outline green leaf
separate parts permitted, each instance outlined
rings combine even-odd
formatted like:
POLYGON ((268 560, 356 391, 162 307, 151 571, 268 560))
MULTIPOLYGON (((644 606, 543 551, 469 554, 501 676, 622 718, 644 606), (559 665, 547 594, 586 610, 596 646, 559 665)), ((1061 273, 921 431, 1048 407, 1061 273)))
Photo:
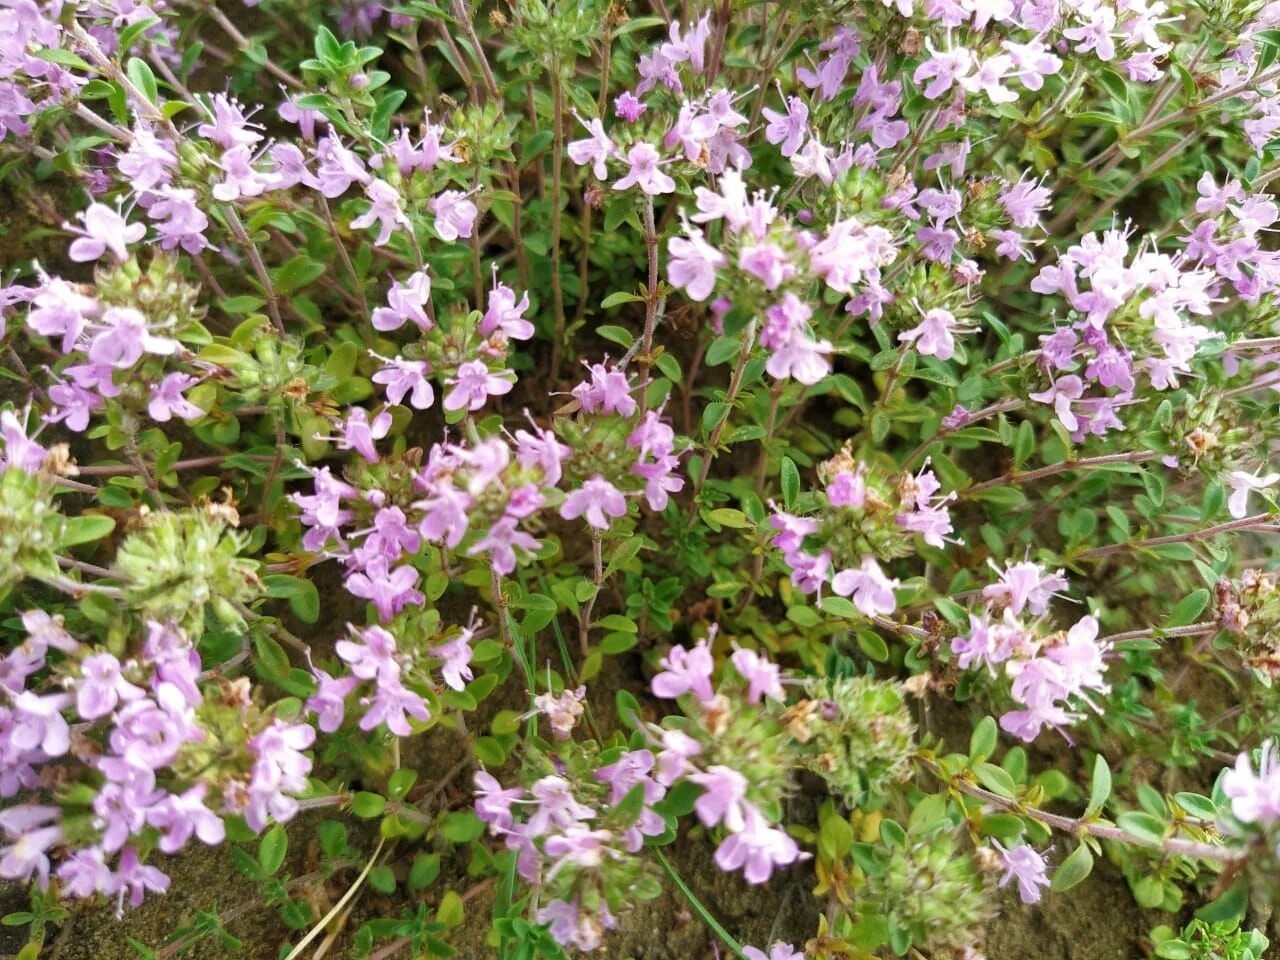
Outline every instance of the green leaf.
POLYGON ((1247 879, 1240 877, 1227 892, 1217 899, 1195 911, 1195 918, 1212 923, 1237 923, 1243 916, 1248 903, 1249 887, 1247 879))
POLYGON ((1015 799, 1017 792, 1017 786, 1011 775, 1004 768, 988 763, 982 762, 973 765, 973 771, 978 780, 989 790, 1007 799, 1015 799))
POLYGON ((785 509, 789 511, 793 509, 800 487, 800 477, 798 469, 794 461, 789 457, 783 456, 780 462, 780 483, 785 509))
POLYGON ((264 835, 259 843, 258 862, 264 872, 269 876, 275 874, 283 864, 287 852, 288 844, 287 834, 283 825, 275 823, 264 835))
POLYGON ((625 347, 629 348, 634 339, 633 333, 624 327, 609 325, 602 325, 596 329, 596 333, 602 338, 625 347))
POLYGON ((73 69, 83 70, 87 71, 92 69, 88 63, 72 51, 56 48, 44 48, 34 51, 33 55, 39 59, 73 69))
POLYGON ((154 105, 159 105, 158 87, 156 79, 149 65, 143 60, 137 57, 132 57, 127 63, 126 72, 133 85, 154 105))
POLYGON ((720 508, 712 510, 707 514, 707 518, 714 523, 723 526, 739 529, 746 529, 752 526, 751 522, 742 511, 730 508, 720 508))
POLYGON ((450 890, 445 893, 437 910, 436 921, 447 927, 455 927, 462 923, 464 916, 464 905, 460 895, 456 891, 450 890))
MULTIPOLYGON (((643 302, 644 298, 636 294, 623 291, 619 291, 606 296, 601 303, 601 308, 608 309, 622 304, 634 302, 643 302)), ((630 344, 630 338, 626 343, 630 344)))
POLYGON ((66 518, 59 542, 60 549, 100 540, 109 535, 114 529, 116 524, 114 518, 96 514, 84 514, 79 516, 66 518))
POLYGON ((1180 792, 1173 795, 1174 801, 1185 811, 1192 816, 1209 821, 1216 821, 1218 814, 1217 806, 1208 798, 1198 794, 1187 792, 1180 792))
POLYGON ((1210 593, 1208 589, 1200 588, 1185 597, 1174 606, 1170 613, 1166 626, 1171 627, 1185 626, 1194 623, 1207 606, 1210 598, 1210 593))
POLYGON ((720 336, 713 341, 706 353, 706 362, 708 366, 717 366, 726 363, 738 355, 741 348, 739 338, 730 336, 720 336))
POLYGON ((969 749, 969 756, 972 762, 981 762, 991 757, 998 743, 998 728, 995 720, 990 716, 985 716, 976 726, 971 735, 969 749))
POLYGON ((1084 813, 1085 819, 1093 816, 1100 812, 1110 795, 1112 787, 1112 778, 1108 763, 1102 755, 1098 754, 1095 758, 1092 777, 1089 803, 1084 813))
POLYGON ((361 791, 356 793, 351 803, 351 811, 358 817, 366 819, 376 818, 382 814, 386 805, 386 799, 381 795, 366 791, 361 791))
POLYGON ((388 779, 387 792, 389 797, 396 799, 401 799, 406 795, 416 782, 419 774, 416 770, 404 768, 394 771, 388 779))
POLYGON ((474 812, 467 810, 450 812, 441 820, 440 831, 441 835, 451 842, 457 844, 469 843, 481 837, 485 830, 485 825, 474 812))
POLYGON ((1154 845, 1162 844, 1166 831, 1166 824, 1160 819, 1148 813, 1136 811, 1126 811, 1115 818, 1118 826, 1137 840, 1154 845))
POLYGON ((411 891, 416 892, 425 889, 431 885, 440 873, 440 858, 438 854, 419 854, 414 860, 408 875, 408 886, 411 891))
POLYGON ((1094 862, 1092 853, 1086 844, 1080 843, 1072 853, 1061 862, 1054 872, 1050 888, 1055 892, 1064 892, 1074 887, 1087 878, 1092 870, 1094 862))

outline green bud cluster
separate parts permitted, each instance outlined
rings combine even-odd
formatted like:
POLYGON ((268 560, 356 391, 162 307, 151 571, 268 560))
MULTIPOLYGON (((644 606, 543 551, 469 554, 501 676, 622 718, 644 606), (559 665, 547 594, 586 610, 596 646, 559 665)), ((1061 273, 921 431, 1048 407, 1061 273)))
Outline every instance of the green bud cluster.
POLYGON ((61 538, 63 518, 52 503, 52 487, 46 479, 11 466, 0 475, 0 595, 26 575, 34 576, 57 575, 58 570, 54 552, 61 538))
POLYGON ((802 763, 825 780, 833 792, 851 807, 878 809, 891 789, 909 775, 911 758, 915 750, 915 726, 908 711, 901 684, 865 677, 839 678, 817 678, 807 684, 808 699, 789 712, 793 735, 809 745, 802 763))
POLYGON ((912 945, 931 953, 959 948, 981 941, 985 925, 995 912, 988 877, 961 848, 951 829, 939 829, 926 836, 903 834, 900 827, 894 832, 882 830, 882 837, 890 841, 876 845, 861 863, 866 885, 857 891, 858 915, 879 918, 887 925, 887 941, 896 954, 903 956, 912 945))
POLYGON ((254 562, 239 556, 247 536, 229 528, 225 516, 213 509, 194 509, 178 512, 165 512, 148 515, 141 530, 129 536, 118 550, 115 569, 126 584, 125 598, 149 619, 174 622, 194 636, 201 635, 206 606, 224 624, 242 623, 234 604, 250 600, 263 591, 254 562))

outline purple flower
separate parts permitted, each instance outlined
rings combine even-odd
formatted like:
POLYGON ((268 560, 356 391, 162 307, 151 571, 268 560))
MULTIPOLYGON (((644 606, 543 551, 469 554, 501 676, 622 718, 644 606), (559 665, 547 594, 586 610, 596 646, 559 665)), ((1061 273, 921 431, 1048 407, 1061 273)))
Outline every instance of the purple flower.
POLYGON ((743 946, 743 952, 747 960, 804 960, 804 954, 802 950, 798 950, 789 944, 780 941, 774 943, 767 955, 761 950, 753 946, 743 946))
POLYGON ((854 604, 866 617, 888 616, 897 608, 894 590, 899 584, 899 580, 886 578, 876 560, 870 556, 865 556, 860 568, 850 568, 839 572, 832 578, 832 591, 842 596, 852 596, 854 604))
POLYGON ((396 330, 409 320, 425 332, 434 326, 424 308, 430 299, 431 283, 429 275, 424 270, 413 273, 405 282, 394 282, 387 296, 388 306, 375 308, 371 317, 372 326, 377 330, 386 332, 396 330))
POLYGON ((999 882, 1000 887, 1006 886, 1010 880, 1016 880, 1021 901, 1025 904, 1035 904, 1041 900, 1041 888, 1048 886, 1050 882, 1047 875, 1045 857, 1031 846, 1025 843, 1006 849, 997 841, 992 841, 994 846, 999 850, 1004 869, 1004 873, 999 882))
POLYGON ((386 557, 375 557, 363 571, 352 573, 345 581, 346 589, 355 596, 368 600, 373 603, 381 620, 385 622, 390 620, 407 605, 421 605, 425 598, 416 588, 419 574, 412 566, 405 564, 390 570, 386 557))
POLYGON ((88 208, 77 215, 83 226, 79 227, 64 223, 64 228, 78 235, 69 248, 68 256, 75 262, 93 262, 109 250, 117 262, 122 262, 128 258, 127 245, 142 240, 147 228, 142 224, 128 225, 119 212, 99 203, 92 203, 88 208))
POLYGON ((1276 743, 1268 739, 1260 748, 1257 772, 1253 768, 1251 753, 1246 751, 1239 754, 1234 767, 1225 773, 1222 780, 1223 793, 1231 800, 1232 815, 1242 824, 1258 823, 1266 828, 1280 819, 1280 767, 1277 763, 1276 743))
POLYGON ((443 660, 441 674, 447 686, 455 690, 463 690, 467 682, 473 679, 473 673, 469 666, 472 659, 471 639, 473 632, 469 629, 464 629, 461 633, 431 650, 432 655, 443 660))
POLYGON ((73 700, 69 694, 50 694, 41 696, 29 691, 22 691, 12 696, 11 703, 13 728, 8 735, 10 745, 23 750, 39 749, 49 758, 59 757, 67 752, 70 746, 70 728, 60 712, 73 700))
POLYGON ((673 646, 667 655, 658 662, 663 671, 652 677, 651 688, 655 696, 666 699, 674 699, 691 692, 704 704, 710 702, 714 697, 711 680, 714 662, 706 640, 700 640, 690 651, 679 645, 673 646))
POLYGON ((372 381, 381 384, 385 387, 387 401, 393 405, 401 405, 408 394, 410 406, 419 410, 425 410, 431 407, 434 401, 434 392, 431 384, 426 377, 430 367, 427 361, 412 361, 398 356, 392 359, 384 359, 384 366, 371 377, 372 381))
POLYGON ((511 370, 491 371, 483 361, 473 360, 462 363, 458 368, 456 377, 449 378, 445 381, 453 387, 445 396, 443 404, 445 409, 450 411, 464 409, 475 411, 481 409, 486 403, 489 396, 500 396, 509 393, 513 386, 512 381, 504 378, 511 370))
POLYGON ((377 223, 380 231, 374 241, 374 246, 383 246, 388 242, 397 225, 412 227, 400 204, 400 194, 392 185, 381 179, 374 178, 365 187, 366 193, 370 201, 370 207, 365 213, 350 222, 352 229, 363 230, 377 223))
POLYGON ((175 415, 185 420, 192 420, 203 416, 206 412, 189 401, 183 395, 183 391, 198 383, 198 378, 178 371, 165 376, 160 383, 151 385, 151 394, 148 406, 148 412, 152 419, 158 422, 167 422, 175 415))
POLYGON ((127 896, 130 906, 136 908, 143 902, 146 891, 166 893, 170 885, 170 878, 157 868, 142 864, 134 847, 129 846, 122 851, 108 892, 118 894, 122 900, 127 896))
POLYGON ((289 723, 277 718, 265 729, 248 741, 248 748, 254 759, 249 783, 242 796, 227 798, 230 810, 242 812, 249 827, 255 831, 263 830, 270 817, 281 823, 292 818, 298 810, 298 802, 291 794, 303 792, 309 786, 306 777, 312 766, 311 760, 301 752, 311 746, 315 738, 315 731, 311 726, 301 723, 289 723))
POLYGON ((688 239, 674 235, 668 242, 669 253, 668 274, 672 284, 683 289, 690 298, 700 302, 706 300, 714 290, 718 270, 728 265, 728 258, 705 241, 702 231, 690 228, 688 239))
POLYGON ((767 696, 780 702, 785 700, 785 693, 782 687, 780 677, 780 667, 751 650, 740 649, 735 651, 731 658, 734 667, 742 678, 748 682, 747 700, 752 704, 759 704, 763 697, 767 696))
POLYGON ((766 107, 763 111, 764 116, 768 123, 765 130, 765 136, 770 144, 781 144, 781 152, 783 157, 790 157, 798 151, 808 131, 808 106, 798 96, 786 98, 786 113, 781 113, 766 107))
POLYGON ((516 548, 530 552, 536 551, 541 545, 538 540, 518 528, 516 517, 508 515, 499 518, 491 526, 488 532, 467 551, 469 557, 490 551, 493 568, 499 575, 504 576, 514 571, 517 565, 516 548))
POLYGON ((629 169, 626 175, 614 184, 614 190, 623 190, 633 186, 639 186, 642 191, 650 195, 657 195, 674 192, 675 188, 675 181, 660 169, 660 154, 654 146, 646 142, 641 142, 632 146, 626 157, 629 169))
POLYGON ((585 482, 581 488, 570 493, 565 499, 560 509, 560 515, 567 520, 573 520, 585 514, 588 524, 600 530, 608 530, 611 522, 606 517, 617 518, 626 515, 627 509, 625 497, 614 485, 597 474, 585 482))
POLYGON ((145 695, 143 690, 123 678, 119 661, 112 654, 104 652, 87 656, 80 664, 81 676, 76 688, 76 709, 83 720, 91 721, 106 715, 115 709, 120 700, 135 700, 145 695))
POLYGON ((954 356, 955 348, 954 332, 970 332, 958 325, 957 320, 951 312, 940 308, 934 308, 925 312, 923 321, 915 327, 900 333, 898 337, 899 342, 913 343, 917 352, 923 356, 934 356, 943 361, 949 360, 954 356))
POLYGON ((721 765, 713 765, 705 771, 689 775, 687 779, 703 787, 704 791, 695 802, 695 812, 705 827, 713 828, 722 823, 728 831, 735 833, 744 829, 747 804, 745 799, 748 782, 739 771, 721 765))
POLYGON ((625 417, 631 417, 637 409, 637 403, 630 393, 631 387, 625 372, 617 368, 609 369, 601 362, 587 367, 592 379, 574 387, 571 393, 579 402, 584 411, 590 413, 615 413, 625 417))
POLYGON ((332 733, 340 727, 345 715, 345 700, 359 683, 359 679, 353 676, 336 678, 321 669, 312 666, 312 672, 317 684, 316 692, 308 698, 305 707, 317 716, 316 726, 321 732, 332 733))
POLYGON ((479 331, 483 336, 488 336, 496 331, 500 331, 508 338, 518 340, 527 340, 533 337, 535 332, 533 324, 523 316, 530 306, 527 290, 518 303, 513 289, 505 284, 497 282, 495 267, 494 283, 489 295, 487 309, 480 324, 479 331))
MULTIPOLYGON (((1025 607, 1036 615, 1044 614, 1052 597, 1058 592, 1065 589, 1069 585, 1061 570, 1049 575, 1039 564, 1028 561, 1010 563, 1006 561, 1005 569, 998 572, 1000 578, 998 582, 983 588, 982 597, 989 603, 1003 599, 1015 615, 1020 615, 1025 607)), ((992 569, 996 569, 994 562, 989 560, 992 569)))
POLYGON ((378 463, 379 456, 374 445, 375 441, 386 436, 392 424, 391 414, 385 410, 376 415, 371 422, 367 411, 359 407, 352 407, 346 420, 339 426, 340 434, 337 440, 338 450, 356 450, 368 463, 378 463))
POLYGON ((181 795, 171 794, 147 811, 147 823, 161 831, 158 847, 162 852, 172 854, 184 847, 194 833, 206 845, 217 845, 225 839, 225 823, 203 803, 208 788, 206 783, 198 783, 181 795))
POLYGON ((385 724, 388 730, 398 736, 409 736, 412 732, 406 714, 424 723, 430 720, 430 713, 422 697, 401 685, 398 679, 388 681, 380 681, 373 697, 361 701, 366 707, 366 712, 359 724, 360 729, 367 731, 373 729, 380 724, 385 724))
POLYGON ((481 821, 487 823, 491 834, 497 835, 510 829, 513 823, 512 805, 524 799, 526 793, 520 788, 503 789, 499 781, 490 774, 482 770, 476 772, 473 779, 476 789, 476 812, 481 821))
POLYGON ((606 159, 618 153, 617 148, 604 130, 600 118, 585 119, 574 109, 573 114, 587 129, 589 135, 586 139, 570 142, 567 146, 567 151, 571 161, 580 166, 590 163, 597 180, 607 180, 606 159))
POLYGON ((742 829, 726 838, 715 851, 715 862, 724 871, 743 869, 745 878, 749 884, 759 884, 768 880, 776 866, 789 865, 802 857, 796 841, 784 832, 769 825, 755 805, 743 802, 744 824, 742 829))
POLYGON ((641 101, 631 91, 625 91, 614 100, 615 113, 618 117, 628 122, 635 122, 647 109, 647 105, 641 101))
POLYGON ((151 335, 146 319, 139 311, 128 307, 111 307, 103 313, 98 331, 93 337, 88 350, 89 359, 96 364, 102 364, 119 369, 131 367, 146 353, 161 355, 171 355, 180 348, 176 340, 151 335))
POLYGON ((454 190, 448 190, 441 193, 431 200, 428 206, 435 219, 435 230, 440 239, 446 242, 452 242, 460 238, 467 239, 471 236, 474 223, 478 215, 478 209, 468 198, 466 193, 454 190))

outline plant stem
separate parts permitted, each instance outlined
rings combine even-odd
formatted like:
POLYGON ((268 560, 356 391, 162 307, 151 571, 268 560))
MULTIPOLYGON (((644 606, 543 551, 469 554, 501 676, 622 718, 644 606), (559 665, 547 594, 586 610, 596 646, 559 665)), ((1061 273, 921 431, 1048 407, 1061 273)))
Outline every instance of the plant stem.
POLYGON ((1275 516, 1269 513, 1263 513, 1182 534, 1165 536, 1102 546, 1087 550, 1075 555, 1072 559, 1094 559, 1112 555, 1129 550, 1140 549, 1185 542, 1193 542, 1214 537, 1220 534, 1250 529, 1268 530, 1272 532, 1280 532, 1275 516))
POLYGON ((1170 837, 1154 843, 1133 835, 1119 827, 1108 823, 1074 818, 1051 813, 1002 796, 959 777, 947 777, 936 762, 927 758, 918 758, 922 766, 939 779, 947 783, 952 789, 995 805, 1007 811, 1032 818, 1051 828, 1079 837, 1085 835, 1161 851, 1168 854, 1188 856, 1229 864, 1239 859, 1240 854, 1218 845, 1177 837, 1170 837))
POLYGON ((1107 455, 1065 461, 1025 472, 1012 471, 987 481, 976 484, 959 493, 963 497, 969 497, 984 491, 1002 486, 1026 483, 1062 473, 1077 470, 1086 470, 1118 464, 1139 464, 1159 458, 1162 454, 1155 451, 1133 451, 1128 453, 1107 455))

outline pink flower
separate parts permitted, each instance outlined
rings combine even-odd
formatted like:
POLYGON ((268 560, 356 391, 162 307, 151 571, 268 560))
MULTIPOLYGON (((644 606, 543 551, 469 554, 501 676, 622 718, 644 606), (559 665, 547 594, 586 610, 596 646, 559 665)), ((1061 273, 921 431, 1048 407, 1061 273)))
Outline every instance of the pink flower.
POLYGON ((1265 490, 1280 482, 1280 473, 1274 472, 1261 476, 1234 469, 1225 475, 1224 482, 1232 491, 1227 504, 1231 517, 1239 519, 1245 517, 1247 510, 1247 503, 1250 492, 1265 490))
POLYGON ((91 721, 107 715, 113 711, 121 700, 129 701, 138 699, 146 695, 142 689, 124 679, 119 661, 114 655, 104 652, 87 656, 80 664, 81 676, 76 686, 76 708, 82 719, 91 721))
POLYGON ((482 335, 488 336, 496 331, 500 331, 510 339, 527 340, 533 337, 535 330, 533 324, 523 316, 529 308, 530 302, 527 290, 517 303, 513 289, 506 284, 497 282, 495 266, 494 283, 489 295, 487 309, 482 319, 479 330, 482 335))
POLYGON ((363 571, 351 574, 345 582, 346 588, 353 595, 372 602, 377 610, 380 619, 384 622, 391 620, 402 608, 410 604, 421 605, 425 597, 415 588, 420 574, 411 565, 404 564, 391 571, 385 557, 375 557, 363 571))
POLYGON ((95 202, 76 216, 84 226, 78 227, 68 223, 63 227, 80 236, 69 247, 68 257, 77 262, 91 262, 100 258, 109 250, 116 261, 122 262, 128 258, 127 245, 141 240, 147 230, 144 224, 128 225, 120 213, 102 204, 95 202))
POLYGON ((1066 429, 1074 432, 1079 428, 1079 422, 1072 410, 1072 402, 1080 399, 1084 390, 1083 382, 1079 376, 1072 374, 1058 379, 1048 390, 1029 394, 1030 399, 1045 403, 1052 403, 1059 420, 1066 429))
POLYGON ((151 395, 148 405, 148 412, 152 419, 161 422, 168 422, 174 415, 184 420, 194 420, 204 415, 205 411, 193 404, 184 397, 182 392, 199 382, 197 378, 180 372, 174 372, 165 376, 160 383, 151 385, 151 395))
POLYGON ((850 568, 839 572, 832 578, 832 590, 842 596, 852 595, 854 604, 866 617, 888 616, 897 608, 894 590, 899 584, 898 580, 885 577, 874 557, 865 556, 860 568, 850 568))
POLYGON ((375 247, 385 245, 397 225, 409 227, 411 223, 400 206, 400 194, 396 189, 384 180, 374 178, 365 188, 371 203, 369 210, 364 214, 350 221, 352 229, 362 230, 377 222, 380 231, 374 242, 375 247))
POLYGON ((466 361, 458 367, 457 376, 445 381, 453 387, 445 397, 443 405, 446 410, 466 409, 473 411, 481 409, 487 401, 488 397, 505 395, 511 391, 513 383, 502 375, 511 373, 507 370, 492 372, 482 360, 466 361))
POLYGON ((512 806, 526 796, 521 788, 503 789, 500 782, 490 774, 482 770, 475 773, 473 779, 476 790, 476 812, 481 821, 488 824, 490 832, 496 835, 507 831, 513 824, 512 806))
POLYGON ((620 118, 628 122, 634 122, 647 110, 647 106, 629 91, 625 91, 615 99, 614 104, 615 113, 620 118))
MULTIPOLYGON (((1041 566, 1029 561, 1010 563, 1006 561, 1005 569, 999 572, 999 582, 986 586, 982 592, 983 599, 989 603, 1003 598, 1014 615, 1021 615, 1024 608, 1029 608, 1031 613, 1038 616, 1045 613, 1049 602, 1055 594, 1069 586, 1062 570, 1048 575, 1041 566)), ((996 570, 994 562, 988 560, 989 565, 996 570)))
POLYGON ((617 154, 617 148, 606 133, 599 118, 585 119, 574 109, 573 114, 587 129, 589 135, 586 139, 570 142, 566 148, 571 161, 580 166, 591 162, 594 175, 599 181, 607 179, 606 158, 617 154))
POLYGON ((673 192, 675 188, 675 181, 659 169, 660 155, 654 146, 646 142, 641 142, 634 145, 627 153, 628 173, 613 185, 615 190, 622 190, 637 185, 647 194, 656 195, 673 192))
POLYGON ((797 861, 802 856, 796 841, 783 831, 770 826, 755 805, 743 802, 745 821, 742 830, 732 834, 723 841, 715 853, 715 861, 722 870, 730 871, 742 868, 748 884, 759 884, 768 880, 776 866, 785 866, 797 861))
POLYGON ((798 97, 786 98, 786 113, 781 113, 766 107, 763 111, 764 116, 768 123, 765 130, 765 136, 769 143, 781 145, 782 156, 790 157, 798 151, 808 131, 808 106, 798 97))
POLYGON ((599 475, 596 475, 584 483, 581 488, 570 493, 561 506, 560 515, 567 520, 572 520, 584 515, 591 526, 601 530, 608 530, 611 524, 606 517, 618 518, 626 515, 627 509, 625 497, 614 485, 599 475))
POLYGON ((452 242, 460 238, 466 239, 471 237, 474 222, 478 215, 478 209, 468 198, 466 193, 454 190, 449 190, 441 193, 430 201, 429 208, 435 218, 435 230, 440 239, 446 242, 452 242))
POLYGON ((704 772, 692 774, 686 779, 703 787, 703 793, 696 799, 694 809, 700 821, 708 828, 713 828, 722 823, 729 832, 739 832, 745 827, 745 799, 748 783, 746 777, 738 771, 722 765, 713 765, 704 772))
POLYGON ((767 955, 761 950, 753 946, 743 946, 743 953, 747 960, 804 960, 804 953, 789 944, 780 941, 773 944, 767 955))
POLYGON ((609 369, 602 362, 588 366, 591 379, 574 387, 571 393, 579 402, 586 413, 614 413, 626 417, 632 416, 637 410, 637 401, 630 395, 631 387, 626 373, 618 368, 609 369))
POLYGON ((402 283, 398 282, 393 284, 387 295, 387 306, 375 308, 371 317, 371 323, 375 329, 386 332, 396 330, 409 320, 425 332, 434 326, 424 308, 430 299, 431 281, 425 270, 414 273, 402 283))
POLYGON ((434 401, 434 391, 425 374, 431 369, 426 361, 408 361, 398 356, 393 359, 385 360, 383 367, 372 375, 372 381, 384 385, 388 403, 395 405, 402 404, 407 394, 411 407, 420 410, 425 410, 431 407, 434 401))
POLYGON ((671 283, 682 288, 691 299, 700 302, 706 300, 714 290, 718 271, 728 265, 728 257, 707 243, 701 231, 691 228, 688 238, 674 236, 668 241, 669 256, 668 273, 671 283))
POLYGON ((954 332, 968 332, 958 326, 956 319, 951 312, 940 308, 927 310, 921 323, 912 329, 901 332, 898 337, 899 342, 913 343, 917 352, 923 356, 936 356, 939 360, 948 361, 954 356, 955 346, 954 332))
POLYGON ((350 411, 346 420, 340 427, 340 436, 336 439, 340 450, 356 450, 368 463, 378 463, 379 456, 374 445, 375 441, 386 436, 392 424, 392 418, 389 412, 383 411, 370 421, 367 411, 359 407, 354 407, 350 411))
POLYGON ((1222 780, 1223 793, 1231 800, 1232 815, 1243 824, 1258 823, 1265 827, 1280 820, 1280 767, 1277 763, 1276 743, 1268 739, 1261 747, 1257 772, 1254 772, 1250 751, 1238 755, 1234 768, 1226 772, 1222 780))
POLYGON ((973 54, 963 46, 948 50, 938 51, 933 45, 931 38, 925 38, 925 46, 932 58, 917 67, 911 79, 918 85, 929 80, 923 91, 925 98, 936 99, 969 74, 973 67, 973 54))
POLYGON ((679 645, 673 646, 669 653, 658 662, 663 670, 652 678, 651 686, 654 696, 666 699, 675 699, 684 694, 691 692, 704 704, 709 702, 715 697, 710 683, 714 662, 706 640, 701 640, 690 651, 679 645))
POLYGON ((731 658, 732 664, 742 678, 748 682, 747 701, 752 704, 759 704, 765 695, 780 702, 785 701, 785 695, 780 678, 780 667, 750 649, 740 649, 735 651, 731 658))
POLYGON ((1027 844, 1022 844, 1006 849, 997 841, 991 841, 1000 852, 1004 873, 999 882, 999 887, 1004 887, 1011 880, 1016 880, 1021 901, 1025 904, 1035 904, 1041 900, 1041 888, 1049 886, 1050 882, 1046 871, 1047 867, 1044 856, 1027 844))

